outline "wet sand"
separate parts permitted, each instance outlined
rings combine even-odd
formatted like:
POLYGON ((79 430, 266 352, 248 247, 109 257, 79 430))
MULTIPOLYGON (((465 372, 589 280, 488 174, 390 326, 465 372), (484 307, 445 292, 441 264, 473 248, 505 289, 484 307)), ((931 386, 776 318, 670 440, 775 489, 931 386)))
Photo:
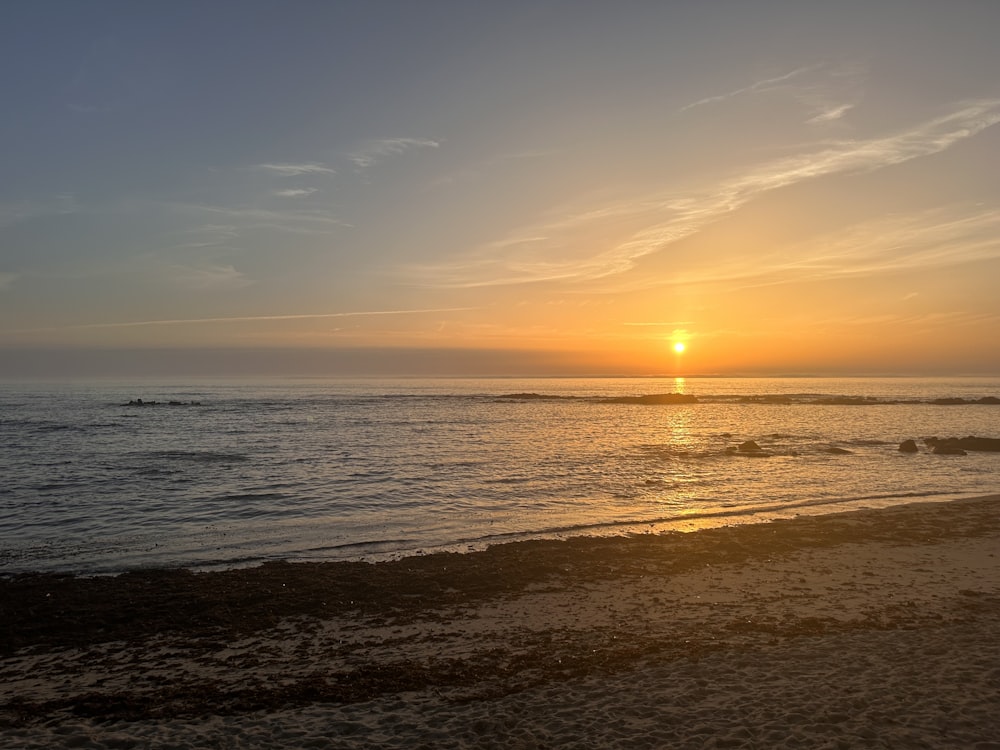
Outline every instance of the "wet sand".
POLYGON ((1000 496, 680 533, 513 543, 476 553, 429 555, 382 563, 280 563, 226 572, 152 571, 101 578, 39 575, 0 580, 0 746, 21 747, 783 747, 1000 748, 1000 496))

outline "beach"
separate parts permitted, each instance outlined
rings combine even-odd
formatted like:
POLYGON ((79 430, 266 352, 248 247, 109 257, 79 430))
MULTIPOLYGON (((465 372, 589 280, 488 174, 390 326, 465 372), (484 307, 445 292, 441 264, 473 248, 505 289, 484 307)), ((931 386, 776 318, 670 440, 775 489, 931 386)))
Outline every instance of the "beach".
POLYGON ((225 571, 149 570, 110 576, 21 575, 0 581, 0 745, 7 747, 289 747, 595 747, 770 747, 1000 748, 1000 495, 673 533, 516 542, 466 554, 426 554, 384 562, 277 563, 225 571))

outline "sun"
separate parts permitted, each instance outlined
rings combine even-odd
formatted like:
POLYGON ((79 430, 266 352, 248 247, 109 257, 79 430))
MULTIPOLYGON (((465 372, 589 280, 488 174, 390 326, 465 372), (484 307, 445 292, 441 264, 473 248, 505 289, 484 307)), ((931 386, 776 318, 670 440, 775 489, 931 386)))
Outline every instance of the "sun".
POLYGON ((672 347, 676 354, 681 354, 685 351, 686 347, 683 342, 678 341, 674 343, 672 347))

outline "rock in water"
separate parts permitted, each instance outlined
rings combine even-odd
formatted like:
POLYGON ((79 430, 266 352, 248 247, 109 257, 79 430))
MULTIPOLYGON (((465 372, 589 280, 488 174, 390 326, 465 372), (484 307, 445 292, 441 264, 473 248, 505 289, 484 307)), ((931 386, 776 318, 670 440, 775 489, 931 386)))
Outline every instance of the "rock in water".
POLYGON ((933 452, 939 454, 951 454, 958 455, 957 451, 1000 452, 1000 439, 971 436, 959 438, 954 437, 944 438, 928 438, 925 442, 931 447, 933 452))
POLYGON ((932 453, 938 455, 967 455, 967 452, 956 444, 952 442, 942 442, 935 445, 932 450, 932 453))

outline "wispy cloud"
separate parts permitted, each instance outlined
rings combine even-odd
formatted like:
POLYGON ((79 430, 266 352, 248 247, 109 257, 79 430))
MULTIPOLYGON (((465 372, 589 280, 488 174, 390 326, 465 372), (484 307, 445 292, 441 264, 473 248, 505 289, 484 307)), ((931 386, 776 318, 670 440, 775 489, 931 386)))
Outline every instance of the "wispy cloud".
POLYGON ((772 89, 812 70, 816 66, 804 66, 778 76, 756 81, 748 85, 723 94, 706 97, 681 107, 679 111, 684 112, 700 106, 717 103, 745 94, 758 92, 772 89))
POLYGON ((254 165, 253 169, 267 172, 282 177, 293 177, 305 175, 328 174, 335 174, 335 170, 321 163, 267 163, 254 165))
POLYGON ((60 194, 47 199, 37 200, 23 200, 0 204, 0 228, 14 225, 37 218, 48 216, 70 214, 78 212, 79 208, 73 195, 67 194, 60 194))
POLYGON ((451 307, 449 308, 432 308, 362 311, 274 315, 217 317, 166 319, 81 324, 52 328, 44 328, 16 331, 17 333, 36 332, 57 330, 127 328, 153 326, 193 325, 219 323, 236 323, 346 318, 374 316, 396 316, 434 314, 468 311, 478 309, 474 307, 451 307))
POLYGON ((188 249, 215 248, 225 246, 239 238, 239 232, 233 224, 207 224, 201 226, 189 228, 180 233, 181 242, 175 244, 173 248, 188 249))
MULTIPOLYGON (((731 288, 750 288, 829 279, 872 276, 878 274, 951 267, 963 264, 1000 258, 1000 211, 984 211, 969 215, 964 205, 908 215, 896 215, 860 223, 839 231, 822 235, 790 247, 781 248, 772 256, 734 257, 724 262, 678 270, 670 279, 670 284, 681 285, 727 284, 731 288)), ((904 299, 916 297, 917 293, 909 293, 904 299)))
POLYGON ((281 210, 219 206, 207 204, 172 204, 174 209, 184 212, 219 217, 223 220, 238 224, 240 229, 251 228, 267 228, 300 234, 325 234, 351 225, 326 211, 293 209, 281 210))
POLYGON ((672 322, 660 321, 651 321, 649 322, 626 322, 622 323, 623 326, 632 327, 646 327, 669 328, 675 329, 695 325, 695 321, 676 321, 672 322))
POLYGON ((811 126, 828 126, 832 124, 839 124, 846 119, 848 114, 863 101, 867 80, 867 71, 864 65, 852 62, 833 65, 818 66, 814 75, 804 77, 803 81, 798 81, 789 89, 792 96, 805 106, 810 114, 804 122, 811 126))
POLYGON ((847 276, 941 267, 1000 258, 1000 211, 990 210, 968 214, 963 207, 953 207, 904 216, 892 216, 860 224, 836 234, 816 238, 810 247, 799 248, 793 253, 802 260, 788 264, 789 268, 820 276, 847 276))
POLYGON ((475 179, 487 174, 501 166, 524 160, 533 160, 553 155, 554 151, 542 150, 531 151, 528 150, 503 154, 486 159, 468 166, 460 170, 446 174, 430 182, 428 188, 438 188, 475 179))
POLYGON ((276 190, 271 191, 271 194, 277 197, 288 198, 303 197, 311 195, 317 192, 317 188, 294 188, 290 189, 276 190))
POLYGON ((840 121, 862 100, 865 71, 863 66, 853 63, 827 64, 823 63, 801 67, 781 75, 764 79, 723 94, 704 98, 681 107, 678 111, 685 112, 698 107, 720 103, 743 96, 780 90, 799 102, 809 110, 810 115, 805 122, 811 125, 823 125, 840 121))
POLYGON ((417 148, 437 148, 441 145, 440 141, 422 138, 389 138, 369 141, 360 148, 347 156, 358 169, 365 169, 387 157, 404 153, 405 151, 417 148))
POLYGON ((595 207, 575 210, 477 249, 446 264, 406 268, 402 271, 412 280, 437 286, 471 287, 545 281, 597 279, 630 270, 638 260, 693 235, 721 217, 740 208, 762 194, 816 178, 870 172, 943 151, 1000 122, 1000 100, 965 102, 949 113, 886 137, 828 142, 817 149, 765 163, 706 189, 636 196, 595 207))
POLYGON ((808 124, 816 124, 836 121, 840 119, 855 106, 852 102, 848 104, 843 104, 831 105, 822 109, 818 114, 807 120, 808 124))
POLYGON ((980 328, 985 324, 994 323, 1000 319, 1000 315, 989 313, 982 313, 963 311, 938 312, 907 314, 888 313, 884 314, 849 317, 838 316, 836 320, 830 323, 827 327, 840 332, 846 327, 866 328, 891 326, 900 330, 921 331, 925 332, 943 330, 953 333, 959 327, 975 326, 980 328))
POLYGON ((820 151, 783 159, 729 183, 723 191, 742 204, 741 196, 750 195, 784 186, 806 179, 832 174, 871 171, 940 152, 1000 122, 1000 100, 984 100, 964 104, 955 111, 894 135, 867 140, 847 140, 836 142, 820 151))
POLYGON ((203 265, 195 267, 183 267, 177 266, 173 269, 176 282, 188 289, 199 291, 219 291, 243 288, 255 283, 232 265, 203 265))

